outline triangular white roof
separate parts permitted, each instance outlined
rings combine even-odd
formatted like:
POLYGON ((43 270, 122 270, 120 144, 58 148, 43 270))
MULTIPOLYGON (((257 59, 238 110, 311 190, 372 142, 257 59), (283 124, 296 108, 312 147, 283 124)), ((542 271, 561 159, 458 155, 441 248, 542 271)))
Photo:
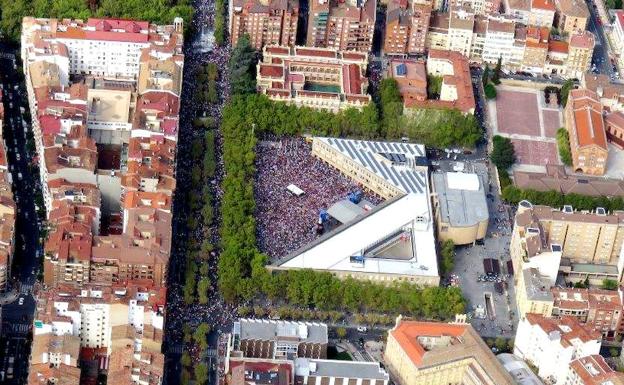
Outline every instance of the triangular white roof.
POLYGON ((356 271, 366 273, 373 273, 434 276, 438 276, 433 222, 431 217, 428 194, 407 194, 385 202, 363 216, 341 226, 330 232, 278 262, 279 266, 285 268, 307 268, 332 271, 356 271), (412 257, 408 259, 380 258, 363 258, 362 263, 354 263, 352 257, 363 256, 366 251, 396 234, 402 230, 410 235, 405 242, 411 242, 412 257))

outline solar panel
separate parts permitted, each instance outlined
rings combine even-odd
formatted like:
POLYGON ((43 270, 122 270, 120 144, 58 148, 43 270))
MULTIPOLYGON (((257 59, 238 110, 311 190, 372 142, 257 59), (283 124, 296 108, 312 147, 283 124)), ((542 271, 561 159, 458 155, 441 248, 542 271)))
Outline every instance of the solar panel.
POLYGON ((400 63, 396 68, 396 75, 401 76, 405 76, 407 72, 407 69, 405 64, 404 63, 400 63))

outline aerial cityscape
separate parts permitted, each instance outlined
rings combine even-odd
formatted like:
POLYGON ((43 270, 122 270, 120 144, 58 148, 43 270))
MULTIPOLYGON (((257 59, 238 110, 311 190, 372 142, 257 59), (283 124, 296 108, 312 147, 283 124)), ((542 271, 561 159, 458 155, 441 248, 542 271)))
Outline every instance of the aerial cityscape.
POLYGON ((0 0, 0 385, 624 385, 624 78, 624 8, 618 0, 0 0))

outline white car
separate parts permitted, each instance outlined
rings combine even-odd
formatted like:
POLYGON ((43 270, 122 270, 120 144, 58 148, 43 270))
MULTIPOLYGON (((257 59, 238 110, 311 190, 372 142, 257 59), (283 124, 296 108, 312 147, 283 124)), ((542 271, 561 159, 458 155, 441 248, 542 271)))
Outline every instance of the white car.
POLYGON ((16 152, 16 157, 17 161, 20 161, 21 159, 21 157, 19 153, 20 152, 16 152))
POLYGON ((360 327, 357 327, 357 331, 360 332, 364 333, 367 332, 367 327, 362 326, 358 326, 360 327))
POLYGON ((20 297, 18 301, 18 305, 20 305, 20 306, 24 304, 24 297, 20 297))

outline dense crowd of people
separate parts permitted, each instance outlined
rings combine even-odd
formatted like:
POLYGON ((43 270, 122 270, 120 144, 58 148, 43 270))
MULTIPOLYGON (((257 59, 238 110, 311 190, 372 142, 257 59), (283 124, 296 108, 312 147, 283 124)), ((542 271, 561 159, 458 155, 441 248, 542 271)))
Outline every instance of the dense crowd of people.
MULTIPOLYGON (((318 236, 316 229, 319 218, 320 210, 326 210, 334 203, 347 197, 349 193, 362 189, 357 184, 326 163, 311 154, 311 146, 302 139, 283 139, 275 141, 260 141, 256 151, 256 176, 255 189, 258 242, 260 249, 272 258, 281 258, 310 242, 318 236), (286 189, 291 183, 304 191, 304 195, 296 196, 286 189)), ((365 198, 374 201, 372 197, 365 198)))
MULTIPOLYGON (((189 216, 201 216, 197 213, 190 213, 187 196, 191 186, 191 170, 200 160, 192 158, 190 148, 195 139, 204 137, 204 129, 193 128, 192 121, 198 117, 209 117, 219 122, 223 105, 229 98, 229 79, 227 68, 230 52, 229 46, 216 46, 210 35, 214 19, 214 0, 196 0, 195 5, 196 12, 191 27, 196 31, 185 53, 185 62, 182 104, 180 114, 181 123, 177 161, 177 172, 178 188, 176 194, 175 217, 173 227, 175 240, 171 251, 170 282, 168 288, 167 331, 165 336, 169 352, 179 354, 184 350, 189 352, 194 364, 203 360, 203 353, 194 344, 183 344, 184 327, 196 328, 201 323, 207 323, 212 331, 207 339, 210 346, 215 346, 219 334, 229 332, 236 315, 236 306, 226 304, 220 297, 216 286, 217 278, 216 273, 219 254, 218 250, 210 252, 204 263, 208 264, 208 277, 212 283, 207 304, 194 303, 190 304, 185 303, 183 295, 184 267, 188 262, 190 237, 200 244, 207 238, 214 245, 218 245, 218 232, 216 226, 220 221, 219 212, 215 209, 213 224, 209 230, 200 227, 191 233, 186 227, 189 216), (194 96, 197 88, 196 73, 208 62, 215 63, 219 69, 219 76, 217 82, 219 102, 214 104, 203 103, 194 96)), ((221 194, 219 183, 223 173, 223 161, 218 157, 216 175, 209 184, 215 207, 220 205, 221 194)), ((171 377, 177 384, 181 368, 178 363, 169 368, 171 377)), ((221 138, 217 133, 215 146, 219 149, 221 138)))

